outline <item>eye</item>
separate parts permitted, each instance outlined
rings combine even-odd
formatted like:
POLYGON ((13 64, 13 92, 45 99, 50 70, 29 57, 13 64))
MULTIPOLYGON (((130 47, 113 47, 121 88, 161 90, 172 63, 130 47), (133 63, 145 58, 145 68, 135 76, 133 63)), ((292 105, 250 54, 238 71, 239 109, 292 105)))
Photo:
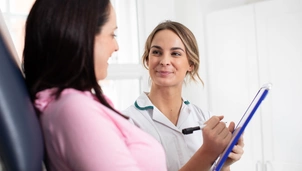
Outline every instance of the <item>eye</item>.
POLYGON ((117 36, 117 30, 113 30, 115 31, 111 34, 113 38, 116 38, 117 36))
POLYGON ((174 56, 181 56, 181 53, 179 52, 172 52, 171 55, 174 56))
POLYGON ((156 55, 161 55, 161 52, 158 50, 153 50, 152 49, 151 54, 156 55))

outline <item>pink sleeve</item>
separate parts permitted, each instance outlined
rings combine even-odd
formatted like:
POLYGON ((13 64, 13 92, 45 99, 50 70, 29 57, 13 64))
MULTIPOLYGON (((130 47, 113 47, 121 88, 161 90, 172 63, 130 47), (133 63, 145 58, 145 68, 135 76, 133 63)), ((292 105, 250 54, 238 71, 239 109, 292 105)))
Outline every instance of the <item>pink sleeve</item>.
POLYGON ((107 113, 101 113, 106 111, 99 108, 90 100, 74 97, 67 99, 68 104, 60 105, 55 109, 59 113, 56 116, 52 134, 55 139, 54 142, 57 147, 62 158, 66 160, 71 170, 78 171, 114 170, 123 171, 134 171, 139 170, 137 163, 133 158, 125 143, 121 134, 107 113))

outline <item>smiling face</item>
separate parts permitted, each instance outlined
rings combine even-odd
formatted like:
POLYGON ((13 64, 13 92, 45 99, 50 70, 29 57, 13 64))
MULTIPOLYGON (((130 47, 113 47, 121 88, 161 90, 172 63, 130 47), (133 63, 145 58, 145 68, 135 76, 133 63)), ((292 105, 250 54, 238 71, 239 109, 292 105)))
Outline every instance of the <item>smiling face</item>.
POLYGON ((101 29, 101 32, 95 36, 94 49, 94 66, 96 77, 97 80, 101 80, 105 78, 106 78, 107 74, 108 64, 108 60, 114 52, 118 50, 119 47, 115 38, 115 33, 114 33, 117 28, 116 19, 116 14, 111 4, 110 6, 110 12, 108 20, 101 29))
POLYGON ((193 66, 192 68, 189 64, 185 47, 181 40, 175 33, 170 30, 162 30, 157 32, 154 37, 151 43, 151 47, 149 52, 147 64, 149 69, 149 73, 153 83, 159 86, 181 86, 188 71, 192 71, 193 66))

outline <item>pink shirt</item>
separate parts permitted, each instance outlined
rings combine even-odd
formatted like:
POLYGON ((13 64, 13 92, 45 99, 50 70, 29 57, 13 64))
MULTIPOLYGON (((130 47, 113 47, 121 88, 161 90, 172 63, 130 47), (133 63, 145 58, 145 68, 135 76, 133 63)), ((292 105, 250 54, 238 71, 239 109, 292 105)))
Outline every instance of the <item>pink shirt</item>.
POLYGON ((34 104, 42 113, 40 119, 44 135, 50 169, 52 171, 137 171, 166 171, 166 166, 165 155, 162 146, 154 139, 146 133, 133 125, 130 122, 98 102, 93 94, 88 91, 84 92, 73 89, 65 89, 57 100, 50 94, 56 89, 49 89, 37 93, 37 99, 34 104))

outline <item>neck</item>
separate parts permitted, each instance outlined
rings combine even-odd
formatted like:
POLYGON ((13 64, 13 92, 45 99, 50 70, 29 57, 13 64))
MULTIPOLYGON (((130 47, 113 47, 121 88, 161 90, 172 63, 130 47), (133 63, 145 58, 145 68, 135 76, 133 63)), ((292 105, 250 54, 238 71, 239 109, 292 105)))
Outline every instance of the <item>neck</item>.
POLYGON ((181 92, 181 88, 180 90, 176 88, 166 87, 168 88, 159 88, 151 87, 150 93, 148 95, 149 98, 153 104, 155 106, 175 125, 177 124, 182 104, 181 92))

